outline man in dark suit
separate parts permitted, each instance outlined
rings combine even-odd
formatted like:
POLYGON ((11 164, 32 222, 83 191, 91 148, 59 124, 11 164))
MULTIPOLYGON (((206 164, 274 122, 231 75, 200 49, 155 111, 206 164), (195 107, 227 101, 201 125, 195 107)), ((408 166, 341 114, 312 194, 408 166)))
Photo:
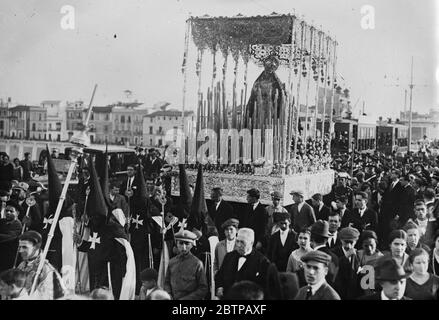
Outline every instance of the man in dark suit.
POLYGON ((333 249, 333 251, 337 256, 339 260, 339 271, 336 280, 335 288, 343 300, 348 300, 355 299, 362 295, 363 292, 360 286, 360 274, 358 272, 360 265, 360 260, 357 254, 355 247, 360 235, 357 229, 350 227, 346 227, 341 230, 339 235, 342 245, 333 249))
POLYGON ((279 213, 276 217, 277 221, 275 221, 280 229, 272 235, 269 240, 268 247, 266 255, 271 262, 275 263, 276 266, 279 272, 283 272, 287 270, 286 269, 289 257, 292 251, 298 248, 298 245, 296 241, 296 233, 290 229, 291 220, 290 219, 289 213, 279 213))
POLYGON ((293 225, 293 229, 297 232, 305 228, 309 227, 316 222, 316 218, 312 207, 304 201, 304 195, 303 191, 297 190, 299 191, 293 191, 289 193, 293 196, 294 203, 291 207, 289 211, 291 216, 293 225))
POLYGON ((255 235, 254 244, 256 249, 260 250, 263 248, 265 236, 265 227, 267 223, 267 218, 266 214, 265 207, 259 202, 260 194, 259 190, 255 189, 251 189, 247 191, 247 198, 248 206, 239 218, 241 228, 249 228, 253 230, 255 235))
POLYGON ((357 229, 360 233, 365 229, 376 231, 378 222, 378 217, 376 212, 372 210, 367 208, 368 195, 364 192, 355 192, 355 202, 356 208, 349 214, 344 214, 341 225, 343 227, 351 226, 357 229))
POLYGON ((379 258, 374 269, 375 271, 375 279, 382 289, 377 293, 361 297, 360 300, 412 300, 404 295, 406 284, 406 279, 411 275, 405 272, 404 268, 394 259, 387 255, 384 256, 379 258))
POLYGON ((399 217, 401 213, 401 205, 403 194, 403 188, 399 180, 401 176, 401 171, 397 169, 391 169, 390 179, 391 181, 387 189, 383 195, 383 202, 382 211, 380 214, 380 225, 381 233, 380 231, 381 244, 384 248, 387 244, 386 240, 388 236, 392 229, 391 223, 397 216, 399 217))
POLYGON ((265 286, 267 270, 270 263, 266 257, 258 251, 253 248, 255 238, 255 234, 253 230, 248 228, 241 228, 238 232, 235 245, 235 250, 226 254, 223 262, 219 270, 215 275, 216 293, 217 297, 222 298, 223 296, 227 296, 230 289, 234 284, 240 281, 246 280, 254 282, 264 288, 265 286))
POLYGON ((220 241, 225 239, 225 236, 223 232, 221 227, 224 222, 232 218, 239 218, 234 213, 232 206, 222 199, 223 191, 221 187, 216 187, 211 190, 211 197, 212 201, 208 205, 208 213, 212 219, 219 234, 219 239, 220 241))
POLYGON ((332 258, 328 265, 328 272, 326 276, 326 279, 329 284, 332 285, 334 284, 338 271, 339 267, 339 262, 337 256, 327 247, 327 243, 329 236, 329 225, 327 221, 319 220, 311 226, 311 244, 314 250, 318 250, 323 252, 327 254, 332 258))
MULTIPOLYGON (((120 189, 120 194, 124 195, 129 207, 129 213, 132 214, 137 211, 135 209, 137 200, 139 197, 139 182, 136 176, 136 170, 134 165, 127 165, 127 178, 123 180, 120 189)), ((142 170, 139 167, 138 170, 142 170)))
POLYGON ((145 176, 151 178, 157 178, 160 174, 160 169, 161 169, 163 165, 162 161, 157 155, 157 151, 154 149, 149 149, 149 154, 145 163, 145 176))
POLYGON ((110 193, 108 198, 110 203, 110 211, 112 211, 117 208, 121 209, 124 213, 124 214, 127 219, 130 215, 129 207, 127 202, 124 196, 119 193, 120 189, 120 183, 117 181, 111 181, 110 184, 110 193))
POLYGON ((414 218, 414 204, 416 196, 415 195, 415 189, 411 186, 410 182, 409 175, 403 175, 400 179, 400 184, 402 185, 403 195, 401 198, 401 207, 400 205, 401 210, 399 219, 400 227, 404 226, 408 219, 414 218))
POLYGON ((329 232, 329 237, 327 243, 327 247, 331 249, 332 249, 341 245, 340 236, 339 238, 338 231, 341 225, 341 218, 339 212, 335 211, 331 211, 329 217, 328 216, 329 232))
POLYGON ((18 212, 15 204, 7 204, 4 213, 4 218, 0 218, 0 271, 2 271, 13 267, 14 262, 16 254, 18 247, 18 237, 21 235, 22 225, 18 219, 18 212))
POLYGON ((341 300, 340 297, 334 289, 326 282, 325 277, 328 273, 328 266, 331 261, 331 257, 323 252, 318 250, 312 251, 305 254, 301 259, 304 263, 304 269, 307 286, 300 288, 295 300, 341 300))
POLYGON ((317 193, 313 195, 311 199, 316 218, 318 220, 328 220, 329 215, 330 211, 330 208, 326 206, 323 202, 323 198, 322 194, 318 193, 317 193))

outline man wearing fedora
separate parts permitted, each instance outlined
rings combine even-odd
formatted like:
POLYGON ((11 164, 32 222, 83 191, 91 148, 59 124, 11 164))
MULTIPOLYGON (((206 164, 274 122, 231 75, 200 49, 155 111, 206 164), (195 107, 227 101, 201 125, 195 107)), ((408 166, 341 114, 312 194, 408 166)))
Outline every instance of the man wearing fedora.
POLYGON ((361 297, 360 300, 412 300, 404 295, 406 284, 406 280, 411 274, 406 273, 403 267, 394 259, 389 256, 383 256, 378 259, 374 269, 375 273, 375 286, 378 284, 381 289, 376 293, 361 297))
POLYGON ((220 241, 216 246, 215 251, 214 267, 215 273, 218 271, 221 266, 223 261, 226 254, 233 251, 235 246, 237 232, 239 224, 239 220, 232 218, 225 221, 221 226, 225 239, 220 241))
POLYGON ((332 251, 332 250, 327 247, 327 243, 330 236, 329 233, 329 225, 327 221, 319 220, 311 226, 311 245, 314 250, 322 251, 331 257, 331 260, 328 265, 328 272, 326 278, 327 282, 332 286, 335 282, 339 267, 339 262, 338 258, 332 251))
POLYGON ((202 262, 190 252, 195 243, 197 236, 192 232, 187 230, 183 230, 175 234, 175 238, 179 254, 171 259, 169 263, 165 279, 164 288, 172 297, 175 300, 202 300, 207 295, 208 289, 206 274, 202 262))
POLYGON ((328 267, 331 261, 331 257, 327 254, 319 250, 315 250, 305 254, 301 259, 304 263, 304 269, 307 286, 300 288, 295 300, 341 300, 338 294, 326 281, 325 277, 328 273, 328 267))
POLYGON ((337 274, 335 287, 343 300, 355 299, 362 295, 363 293, 360 286, 360 279, 359 275, 360 261, 355 246, 359 238, 360 234, 357 229, 351 227, 347 227, 340 230, 339 235, 341 242, 341 246, 334 248, 333 251, 337 256, 339 260, 339 270, 337 274))
POLYGON ((316 222, 316 219, 313 208, 309 204, 304 201, 304 192, 300 190, 295 191, 291 191, 290 194, 292 195, 294 203, 291 207, 289 212, 292 218, 293 228, 296 232, 300 232, 303 228, 309 227, 316 222))

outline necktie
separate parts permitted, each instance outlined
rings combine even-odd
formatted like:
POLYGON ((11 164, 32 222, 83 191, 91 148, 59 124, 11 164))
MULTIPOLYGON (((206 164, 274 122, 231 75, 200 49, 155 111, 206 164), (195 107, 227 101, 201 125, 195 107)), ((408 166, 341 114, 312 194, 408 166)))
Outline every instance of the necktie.
POLYGON ((306 297, 305 299, 308 300, 311 298, 312 294, 312 290, 311 286, 307 286, 306 297))

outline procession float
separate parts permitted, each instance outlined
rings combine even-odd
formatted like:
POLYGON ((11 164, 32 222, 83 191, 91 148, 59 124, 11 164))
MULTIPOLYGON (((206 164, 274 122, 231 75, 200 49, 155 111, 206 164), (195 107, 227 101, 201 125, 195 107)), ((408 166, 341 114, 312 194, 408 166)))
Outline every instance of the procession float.
MULTIPOLYGON (((292 204, 290 190, 302 189, 307 199, 315 193, 328 194, 334 181, 334 172, 330 168, 330 138, 333 131, 332 120, 336 81, 336 40, 318 28, 293 15, 272 13, 271 15, 247 17, 239 14, 233 17, 190 17, 187 21, 182 69, 183 79, 183 115, 188 104, 197 106, 196 125, 186 128, 186 122, 182 123, 183 137, 176 148, 169 148, 167 159, 169 163, 185 161, 189 182, 194 184, 196 177, 196 163, 202 163, 204 170, 205 194, 209 196, 211 187, 223 186, 225 201, 246 202, 246 190, 253 188, 261 190, 261 203, 271 203, 270 192, 279 191, 284 197, 283 205, 292 204)), ((174 173, 172 180, 172 195, 179 195, 178 173, 174 173)))

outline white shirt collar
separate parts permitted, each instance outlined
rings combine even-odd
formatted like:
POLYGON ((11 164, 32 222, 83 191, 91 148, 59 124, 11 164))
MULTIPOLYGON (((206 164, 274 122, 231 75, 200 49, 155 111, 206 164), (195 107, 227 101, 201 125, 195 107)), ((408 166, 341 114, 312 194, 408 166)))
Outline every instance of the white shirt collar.
POLYGON ((216 207, 215 207, 217 211, 222 201, 221 199, 217 204, 216 202, 216 207))
POLYGON ((280 238, 282 245, 284 245, 288 236, 288 230, 284 230, 286 231, 279 230, 280 232, 280 238))
POLYGON ((324 204, 322 201, 319 205, 319 211, 323 208, 324 204))
POLYGON ((309 285, 311 286, 312 294, 313 296, 316 292, 325 282, 326 281, 324 277, 321 281, 313 285, 309 285))
POLYGON ((359 213, 361 218, 363 216, 365 211, 366 211, 367 207, 365 207, 362 209, 359 208, 359 213))
POLYGON ((302 208, 305 202, 302 202, 298 204, 298 210, 299 212, 302 208))
POLYGON ((259 204, 259 201, 257 201, 257 202, 253 204, 253 209, 254 211, 259 204))

